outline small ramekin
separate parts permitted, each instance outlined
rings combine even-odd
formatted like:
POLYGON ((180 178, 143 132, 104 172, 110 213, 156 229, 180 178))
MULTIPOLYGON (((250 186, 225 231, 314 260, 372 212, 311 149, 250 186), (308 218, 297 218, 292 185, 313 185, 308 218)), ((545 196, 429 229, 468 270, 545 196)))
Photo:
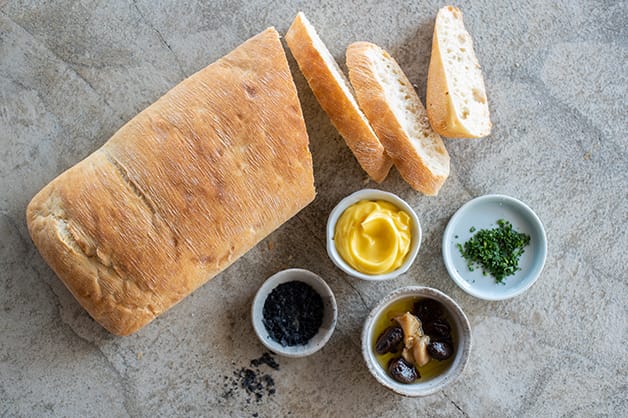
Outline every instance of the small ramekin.
POLYGON ((530 288, 540 276, 547 258, 548 246, 546 234, 542 222, 534 211, 522 201, 510 196, 493 194, 481 196, 471 200, 463 205, 451 218, 444 232, 442 244, 442 252, 445 265, 451 278, 462 290, 475 297, 486 300, 494 301, 503 300, 520 295, 530 288), (478 267, 471 271, 468 266, 468 262, 462 255, 456 244, 462 245, 471 238, 476 230, 496 228, 498 219, 504 219, 511 223, 514 229, 530 236, 530 241, 519 261, 519 270, 513 275, 505 278, 501 284, 495 282, 494 278, 490 275, 484 276, 483 269, 478 267))
POLYGON ((314 273, 305 269, 293 268, 278 272, 266 280, 258 290, 254 298, 251 310, 252 322, 255 333, 263 345, 274 353, 288 357, 303 357, 308 356, 318 351, 327 343, 334 331, 337 320, 337 305, 333 292, 322 278, 314 273), (324 308, 322 323, 317 333, 305 345, 284 346, 272 339, 263 322, 263 311, 265 302, 269 294, 279 285, 290 281, 299 281, 308 285, 321 296, 324 308))
POLYGON ((420 222, 416 213, 409 204, 395 194, 375 189, 363 189, 352 194, 342 199, 330 213, 327 224, 326 236, 326 241, 327 251, 330 258, 335 265, 350 276, 365 280, 378 281, 393 279, 407 272, 417 257, 421 243, 422 233, 420 222), (412 240, 410 249, 403 264, 395 270, 386 274, 373 275, 360 272, 349 265, 341 256, 338 252, 334 240, 334 236, 336 224, 339 218, 348 207, 362 200, 383 200, 391 203, 408 214, 412 220, 412 240))
POLYGON ((395 290, 382 299, 365 320, 362 333, 362 353, 368 369, 378 382, 387 388, 400 395, 411 397, 427 396, 439 391, 456 380, 462 373, 470 357, 471 343, 471 330, 469 321, 459 305, 451 298, 439 290, 427 287, 415 286, 408 286, 395 290), (374 349, 378 335, 375 335, 375 327, 378 319, 391 305, 400 300, 409 298, 422 298, 436 300, 444 307, 452 321, 451 325, 456 335, 454 359, 451 364, 442 374, 427 380, 418 380, 417 382, 408 384, 400 383, 393 379, 382 366, 378 363, 374 349))

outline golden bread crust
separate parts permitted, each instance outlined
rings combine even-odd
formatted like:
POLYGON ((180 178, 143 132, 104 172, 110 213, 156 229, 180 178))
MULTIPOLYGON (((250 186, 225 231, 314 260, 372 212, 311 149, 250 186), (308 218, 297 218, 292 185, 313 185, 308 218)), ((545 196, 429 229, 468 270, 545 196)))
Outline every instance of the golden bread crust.
MULTIPOLYGON (((454 77, 452 68, 445 63, 446 58, 441 46, 442 41, 438 35, 441 30, 441 16, 449 12, 458 19, 462 20, 462 12, 454 6, 447 6, 439 10, 434 27, 431 56, 428 72, 426 99, 426 108, 428 117, 433 129, 442 136, 453 138, 481 138, 489 135, 492 126, 487 112, 486 128, 481 130, 469 129, 468 124, 461 119, 455 98, 453 80, 448 79, 454 77)), ((479 71, 479 65, 471 44, 469 48, 479 71)), ((482 94, 485 101, 484 84, 482 79, 482 94)), ((467 33, 469 43, 473 42, 467 33)), ((464 77, 460 73, 457 77, 464 77)))
MULTIPOLYGON (((409 137, 409 133, 403 126, 393 110, 394 106, 404 106, 404 103, 392 103, 387 97, 385 88, 378 80, 376 64, 372 59, 373 55, 381 55, 397 70, 394 76, 398 78, 395 87, 399 82, 413 91, 412 85, 394 59, 385 51, 376 45, 366 42, 356 42, 348 46, 346 53, 349 76, 360 105, 404 180, 414 189, 428 195, 436 195, 447 178, 449 171, 449 157, 442 141, 436 136, 439 143, 438 151, 441 155, 440 158, 447 161, 447 172, 439 174, 431 170, 424 154, 418 152, 413 143, 414 139, 409 137)), ((416 101, 423 111, 423 107, 417 96, 416 101)), ((429 124, 425 123, 424 130, 430 129, 429 124)), ((407 103, 412 99, 406 98, 407 103)))
POLYGON ((224 57, 183 81, 121 128, 103 147, 55 179, 36 195, 27 207, 27 223, 33 240, 43 257, 90 315, 112 333, 122 335, 133 333, 224 269, 311 201, 315 195, 311 155, 300 105, 279 36, 273 27, 247 41, 224 57))
POLYGON ((443 61, 443 57, 440 52, 438 37, 436 28, 435 27, 433 38, 432 50, 428 73, 428 77, 426 95, 426 111, 432 127, 438 134, 451 138, 464 138, 473 137, 460 122, 456 114, 449 87, 443 61))
POLYGON ((360 114, 360 110, 349 98, 341 86, 340 82, 322 56, 307 28, 304 15, 300 12, 294 20, 285 37, 286 41, 304 76, 318 101, 353 153, 361 167, 375 182, 380 183, 385 179, 393 163, 386 153, 384 147, 367 121, 360 114))

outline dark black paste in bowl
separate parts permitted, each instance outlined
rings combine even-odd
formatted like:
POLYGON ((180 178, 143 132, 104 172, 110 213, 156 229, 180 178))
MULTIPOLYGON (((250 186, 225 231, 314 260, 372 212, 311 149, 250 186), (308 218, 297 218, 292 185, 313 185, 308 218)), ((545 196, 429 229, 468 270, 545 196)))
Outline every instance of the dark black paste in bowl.
POLYGON ((273 340, 284 346, 304 345, 317 333, 322 323, 324 308, 321 296, 308 284, 298 281, 291 281, 279 285, 267 296, 263 309, 263 322, 273 340))

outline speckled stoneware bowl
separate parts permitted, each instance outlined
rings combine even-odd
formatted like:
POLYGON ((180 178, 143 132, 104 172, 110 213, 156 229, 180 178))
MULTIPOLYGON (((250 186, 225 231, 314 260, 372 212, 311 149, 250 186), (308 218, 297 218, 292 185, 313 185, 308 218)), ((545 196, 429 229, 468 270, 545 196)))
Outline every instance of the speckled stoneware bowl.
POLYGON ((442 389, 453 382, 463 371, 469 358, 471 346, 471 331, 468 319, 458 304, 448 296, 440 291, 432 288, 416 286, 410 286, 397 289, 386 296, 370 313, 365 321, 362 333, 362 353, 368 369, 379 383, 398 394, 410 397, 417 397, 430 395, 442 389), (419 379, 415 383, 405 384, 395 381, 377 361, 374 347, 379 336, 375 334, 375 326, 378 318, 394 303, 403 299, 416 299, 433 299, 439 302, 446 310, 451 321, 452 332, 455 336, 454 359, 443 372, 434 377, 419 379))
POLYGON ((312 354, 321 349, 331 337, 335 328, 337 320, 337 306, 333 292, 322 278, 314 273, 304 269, 293 268, 278 272, 266 280, 256 293, 252 306, 252 322, 255 333, 265 347, 277 354, 288 357, 304 357, 312 354), (322 324, 317 333, 304 345, 284 346, 272 339, 263 322, 263 309, 267 297, 278 285, 292 281, 298 281, 306 283, 321 296, 324 308, 322 324))
POLYGON ((328 255, 334 264, 350 276, 365 280, 378 281, 393 279, 408 271, 416 258, 421 244, 422 232, 418 216, 409 204, 395 194, 375 189, 363 189, 352 194, 341 200, 331 212, 328 219, 326 231, 326 243, 328 255), (389 273, 376 275, 366 274, 358 271, 345 262, 338 252, 335 244, 334 237, 336 224, 339 218, 346 209, 352 205, 363 200, 383 200, 391 203, 408 214, 412 220, 412 240, 409 252, 403 264, 395 270, 389 273))

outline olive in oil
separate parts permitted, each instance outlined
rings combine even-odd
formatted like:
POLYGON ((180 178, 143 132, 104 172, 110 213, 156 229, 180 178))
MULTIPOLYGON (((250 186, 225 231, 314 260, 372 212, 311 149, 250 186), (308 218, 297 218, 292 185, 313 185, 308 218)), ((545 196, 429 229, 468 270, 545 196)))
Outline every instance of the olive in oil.
MULTIPOLYGON (((371 346, 374 352, 376 343, 379 336, 391 325, 396 325, 394 318, 408 312, 412 312, 414 303, 423 299, 419 298, 408 297, 394 302, 387 307, 376 321, 373 328, 373 333, 371 336, 371 346)), ((446 360, 440 361, 433 359, 423 367, 418 368, 420 375, 419 381, 425 381, 436 377, 446 371, 452 363, 455 357, 457 342, 456 329, 452 328, 451 333, 454 349, 454 354, 446 360)), ((387 353, 382 355, 375 353, 375 356, 380 366, 386 371, 388 370, 388 364, 390 360, 401 356, 401 351, 394 353, 387 353)), ((444 316, 450 324, 454 324, 444 308, 444 316)))

